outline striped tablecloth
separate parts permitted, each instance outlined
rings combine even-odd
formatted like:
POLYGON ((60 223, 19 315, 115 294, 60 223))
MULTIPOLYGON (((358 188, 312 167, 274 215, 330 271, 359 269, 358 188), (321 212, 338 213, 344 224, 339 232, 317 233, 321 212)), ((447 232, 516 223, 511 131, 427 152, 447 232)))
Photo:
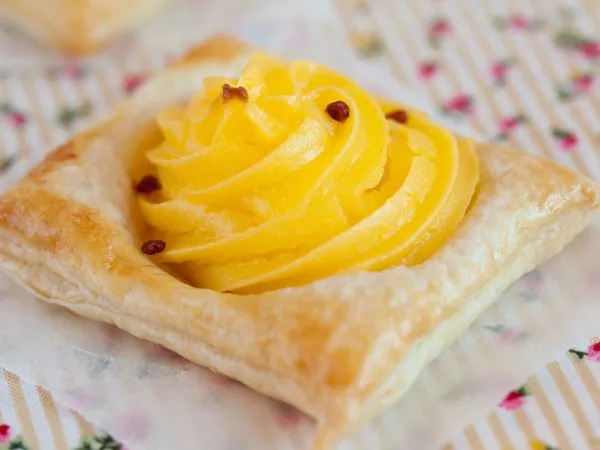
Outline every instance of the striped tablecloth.
MULTIPOLYGON (((346 38, 364 62, 386 66, 399 79, 421 93, 446 116, 469 123, 483 138, 509 142, 556 160, 600 180, 600 86, 600 1, 590 0, 337 0, 333 2, 345 30, 346 38)), ((156 55, 145 53, 130 59, 119 58, 113 65, 62 64, 42 72, 29 69, 15 72, 5 68, 0 75, 0 168, 6 178, 43 157, 43 152, 99 117, 122 97, 142 83, 147 74, 165 62, 156 55)), ((573 343, 573 348, 556 348, 557 358, 490 407, 488 416, 461 431, 443 448, 468 449, 573 449, 600 448, 600 345, 591 335, 586 342, 573 343)), ((76 414, 56 404, 50 394, 5 371, 0 378, 0 449, 104 449, 119 448, 118 444, 76 414)), ((499 325, 489 331, 506 340, 517 338, 515 330, 499 325)), ((298 35, 289 38, 301 46, 307 24, 303 24, 298 35)), ((268 31, 262 30, 262 39, 269 39, 268 31)))

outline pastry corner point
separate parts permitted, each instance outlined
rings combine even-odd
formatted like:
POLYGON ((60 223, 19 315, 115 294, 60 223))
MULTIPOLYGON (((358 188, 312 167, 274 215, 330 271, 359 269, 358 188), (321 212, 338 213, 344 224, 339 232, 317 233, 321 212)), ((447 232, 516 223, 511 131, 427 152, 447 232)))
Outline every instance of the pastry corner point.
POLYGON ((208 37, 200 43, 190 48, 170 66, 176 68, 181 67, 201 61, 205 61, 210 60, 222 62, 227 62, 249 50, 251 46, 235 36, 227 34, 215 34, 208 37))

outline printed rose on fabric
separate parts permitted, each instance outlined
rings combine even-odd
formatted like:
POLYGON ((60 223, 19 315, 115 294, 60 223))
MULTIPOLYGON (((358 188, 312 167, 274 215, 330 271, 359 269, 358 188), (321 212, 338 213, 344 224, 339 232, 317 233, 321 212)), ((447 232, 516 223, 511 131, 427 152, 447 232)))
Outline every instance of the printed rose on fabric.
POLYGON ((558 142, 560 149, 566 152, 569 152, 575 149, 579 141, 577 136, 572 132, 568 130, 556 127, 551 130, 552 137, 558 142))
POLYGON ((498 125, 499 131, 494 140, 500 141, 504 141, 508 139, 512 132, 519 128, 522 125, 528 123, 528 119, 525 115, 521 114, 516 114, 518 115, 508 116, 501 119, 498 125))
POLYGON ((568 350, 568 354, 577 361, 580 361, 586 359, 592 362, 596 363, 600 363, 600 339, 592 339, 592 341, 588 347, 587 351, 579 350, 572 348, 568 350))
POLYGON ((434 62, 424 62, 419 65, 418 70, 419 75, 422 80, 428 80, 432 78, 439 70, 439 66, 434 62))
POLYGON ((524 31, 535 31, 541 29, 543 24, 540 19, 528 17, 520 13, 514 13, 508 16, 495 17, 492 22, 496 28, 500 30, 506 30, 508 29, 524 31))
POLYGON ((506 326, 498 335, 498 339, 500 343, 506 344, 510 344, 522 341, 526 338, 527 332, 523 330, 516 327, 510 327, 506 326))
POLYGON ((587 42, 583 44, 579 47, 579 50, 583 56, 584 56, 588 59, 593 60, 600 58, 600 42, 587 42))
POLYGON ((500 407, 504 409, 509 411, 513 411, 518 409, 522 407, 526 402, 526 397, 531 394, 525 386, 521 386, 521 387, 508 393, 504 398, 498 405, 500 407))
POLYGON ((79 64, 75 63, 67 63, 57 68, 50 71, 51 76, 59 76, 71 80, 77 80, 82 78, 86 75, 87 71, 85 67, 79 64))
POLYGON ((384 44, 380 37, 374 34, 370 33, 352 33, 350 39, 353 46, 358 51, 361 56, 366 57, 374 57, 378 56, 382 54, 384 50, 384 44))
POLYGON ((7 442, 10 438, 11 434, 11 428, 9 425, 5 424, 1 424, 0 427, 0 444, 7 442))
POLYGON ((493 62, 490 67, 490 74, 493 81, 494 85, 498 87, 502 87, 506 85, 506 83, 509 71, 515 64, 514 59, 506 59, 493 62))
POLYGON ((30 450, 30 447, 24 442, 23 437, 19 435, 11 438, 11 427, 6 424, 0 424, 0 450, 30 450))
POLYGON ((469 116, 473 114, 474 110, 474 103, 473 98, 469 95, 462 93, 460 93, 455 95, 446 101, 443 105, 441 109, 444 114, 455 116, 469 116))
POLYGON ((0 103, 0 118, 3 118, 11 127, 16 128, 22 128, 28 122, 28 118, 26 114, 8 103, 0 103))
POLYGON ((136 91, 147 79, 148 75, 144 73, 136 73, 134 74, 130 74, 126 75, 122 81, 122 88, 125 93, 130 94, 136 91))
POLYGON ((440 43, 446 36, 450 34, 452 29, 450 23, 446 19, 442 18, 438 18, 431 21, 427 29, 427 38, 429 43, 431 47, 436 48, 438 47, 440 43))
POLYGON ((69 128, 78 120, 88 117, 93 111, 93 107, 91 103, 87 101, 78 106, 64 106, 60 108, 57 114, 57 120, 59 124, 65 128, 69 128))
POLYGON ((599 363, 600 363, 600 342, 598 342, 591 344, 588 348, 587 353, 588 359, 594 362, 599 363))
POLYGON ((575 74, 572 78, 572 83, 575 90, 581 93, 586 92, 593 86, 595 79, 592 73, 587 72, 585 73, 575 74))
POLYGON ((523 284, 526 289, 520 291, 519 294, 524 301, 531 301, 537 299, 543 286, 543 279, 540 271, 536 269, 532 271, 525 275, 522 279, 523 284))
POLYGON ((575 52, 588 60, 595 60, 600 59, 600 40, 586 36, 571 28, 565 28, 557 33, 554 38, 554 41, 556 45, 565 50, 575 52))
POLYGON ((522 341, 527 337, 527 332, 524 330, 515 326, 508 326, 500 324, 498 325, 487 325, 483 327, 487 330, 491 331, 496 337, 498 341, 503 344, 511 344, 522 341))
POLYGON ((16 111, 9 113, 7 117, 8 122, 15 128, 20 128, 26 124, 28 119, 27 120, 27 116, 23 113, 16 111))
POLYGON ((562 101, 568 101, 586 93, 593 87, 595 80, 595 76, 590 72, 585 72, 581 73, 577 73, 571 76, 567 82, 556 85, 556 91, 558 99, 562 101))

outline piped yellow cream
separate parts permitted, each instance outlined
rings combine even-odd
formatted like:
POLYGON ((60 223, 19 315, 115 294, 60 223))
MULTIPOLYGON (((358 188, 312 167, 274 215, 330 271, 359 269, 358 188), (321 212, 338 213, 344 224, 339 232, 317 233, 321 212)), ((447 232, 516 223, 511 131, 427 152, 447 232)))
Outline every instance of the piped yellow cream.
POLYGON ((323 66, 304 61, 284 63, 259 52, 253 55, 238 80, 216 77, 204 79, 204 87, 186 107, 163 110, 156 119, 164 140, 146 155, 156 169, 161 189, 158 195, 140 196, 141 211, 153 229, 153 237, 167 243, 159 258, 167 262, 179 264, 186 278, 199 287, 241 293, 250 293, 304 284, 325 277, 357 270, 382 270, 395 265, 419 264, 432 255, 450 237, 466 213, 479 179, 479 167, 472 143, 435 124, 425 114, 385 100, 376 99, 351 80, 323 66))

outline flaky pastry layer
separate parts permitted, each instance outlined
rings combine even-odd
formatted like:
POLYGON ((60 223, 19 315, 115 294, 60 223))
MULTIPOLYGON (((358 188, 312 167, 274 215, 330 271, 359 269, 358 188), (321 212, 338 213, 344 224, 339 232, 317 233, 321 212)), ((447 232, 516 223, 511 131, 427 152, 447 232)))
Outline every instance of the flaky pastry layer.
POLYGON ((245 296, 226 294, 192 287, 176 277, 176 273, 157 266, 138 250, 146 231, 137 208, 132 182, 149 170, 142 153, 159 138, 153 118, 164 107, 185 101, 201 86, 204 75, 236 76, 246 60, 250 49, 229 37, 217 37, 193 50, 176 65, 159 74, 119 108, 112 117, 53 152, 12 191, 0 199, 0 266, 25 287, 49 302, 59 304, 83 316, 113 324, 137 336, 163 345, 193 361, 232 377, 261 392, 291 404, 314 417, 320 425, 313 448, 327 448, 397 400, 407 390, 422 369, 474 321, 477 316, 515 280, 556 253, 587 225, 590 216, 600 203, 600 192, 594 183, 551 162, 493 144, 477 144, 482 176, 477 198, 455 235, 429 261, 414 267, 398 267, 374 273, 360 272, 326 279, 304 286, 245 296))
POLYGON ((150 14, 165 4, 168 0, 0 0, 0 18, 5 18, 20 26, 44 43, 48 43, 67 54, 74 55, 83 55, 93 53, 105 47, 115 38, 136 25, 150 14))

